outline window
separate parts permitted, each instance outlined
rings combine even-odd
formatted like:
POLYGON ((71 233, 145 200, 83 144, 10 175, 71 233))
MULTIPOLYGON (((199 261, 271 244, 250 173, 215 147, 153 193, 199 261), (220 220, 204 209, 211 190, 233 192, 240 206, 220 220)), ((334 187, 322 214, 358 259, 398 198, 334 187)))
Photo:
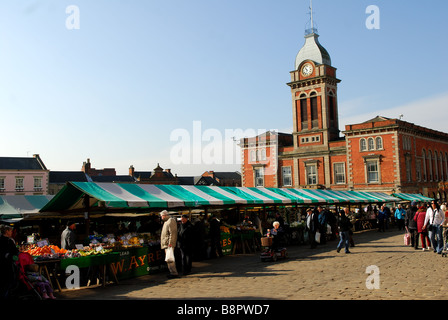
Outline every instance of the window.
POLYGON ((15 189, 21 191, 24 189, 24 177, 16 177, 16 185, 15 189))
POLYGON ((421 165, 421 160, 417 159, 419 160, 416 160, 416 177, 417 181, 421 181, 422 179, 421 165))
POLYGON ((308 165, 306 166, 306 170, 307 184, 310 185, 316 185, 317 183, 317 166, 315 165, 308 165))
POLYGON ((407 182, 410 182, 412 179, 412 163, 411 158, 410 156, 406 156, 405 162, 406 164, 406 176, 407 182))
POLYGON ((266 149, 262 149, 261 152, 261 160, 264 160, 262 161, 266 160, 266 149))
POLYGON ((255 187, 263 187, 264 185, 264 172, 263 167, 259 167, 261 168, 254 168, 255 180, 255 187))
POLYGON ((367 144, 365 139, 363 138, 361 139, 360 140, 360 151, 366 151, 367 149, 367 144))
POLYGON ((255 162, 256 161, 256 157, 255 152, 253 149, 251 152, 250 150, 250 160, 251 162, 255 162))
POLYGON ((310 100, 311 108, 311 112, 312 128, 317 128, 318 126, 318 106, 316 94, 314 91, 310 96, 311 96, 310 100))
POLYGON ((34 177, 34 190, 40 190, 38 191, 42 190, 42 177, 34 177))
POLYGON ((381 137, 378 137, 374 140, 376 140, 376 149, 379 150, 383 149, 383 142, 381 137))
POLYGON ((307 100, 306 98, 302 98, 300 101, 300 112, 301 118, 302 130, 304 130, 308 129, 308 125, 307 106, 307 100))
POLYGON ((291 167, 289 166, 285 167, 282 167, 282 178, 283 186, 292 186, 292 180, 291 167))
POLYGON ((374 150, 375 150, 374 138, 373 140, 373 138, 369 138, 368 141, 368 149, 369 151, 374 150))
POLYGON ((5 177, 0 177, 0 191, 5 189, 5 177))
POLYGON ((422 150, 423 166, 423 180, 425 181, 427 180, 427 176, 426 159, 426 154, 425 150, 422 150))
POLYGON ((366 161, 367 179, 367 183, 378 183, 379 181, 379 172, 378 161, 374 160, 370 161, 366 161))
POLYGON ((346 180, 345 173, 345 164, 343 163, 335 163, 334 166, 334 178, 335 184, 345 184, 346 180))

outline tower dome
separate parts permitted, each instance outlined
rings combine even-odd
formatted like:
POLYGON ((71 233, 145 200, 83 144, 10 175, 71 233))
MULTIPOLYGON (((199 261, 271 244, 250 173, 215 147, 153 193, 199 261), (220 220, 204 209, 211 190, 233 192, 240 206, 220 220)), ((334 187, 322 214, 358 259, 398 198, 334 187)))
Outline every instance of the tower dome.
POLYGON ((325 64, 331 66, 331 59, 329 54, 325 48, 319 43, 318 39, 319 35, 315 31, 317 30, 313 28, 305 34, 305 43, 299 52, 296 57, 295 66, 295 71, 299 68, 301 63, 306 60, 311 60, 317 64, 325 64))

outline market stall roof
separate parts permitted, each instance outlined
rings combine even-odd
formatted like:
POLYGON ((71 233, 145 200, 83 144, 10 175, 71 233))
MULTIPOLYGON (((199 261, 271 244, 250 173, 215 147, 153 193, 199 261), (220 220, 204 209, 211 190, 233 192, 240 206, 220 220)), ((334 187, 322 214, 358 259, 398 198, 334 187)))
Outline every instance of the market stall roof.
POLYGON ((23 219, 24 217, 36 214, 39 214, 40 209, 44 207, 54 196, 52 195, 8 195, 6 196, 0 196, 0 220, 6 222, 15 222, 23 219))
POLYGON ((348 203, 390 202, 402 200, 383 193, 302 189, 272 188, 229 187, 207 186, 175 185, 162 185, 140 184, 80 182, 69 182, 59 193, 39 211, 44 212, 71 212, 76 211, 85 212, 87 203, 91 212, 131 211, 140 212, 158 209, 212 207, 240 205, 270 205, 348 203), (86 201, 87 194, 88 204, 86 201))
POLYGON ((394 193, 393 196, 401 199, 407 201, 428 202, 429 201, 435 200, 432 198, 426 197, 420 194, 401 193, 394 193))

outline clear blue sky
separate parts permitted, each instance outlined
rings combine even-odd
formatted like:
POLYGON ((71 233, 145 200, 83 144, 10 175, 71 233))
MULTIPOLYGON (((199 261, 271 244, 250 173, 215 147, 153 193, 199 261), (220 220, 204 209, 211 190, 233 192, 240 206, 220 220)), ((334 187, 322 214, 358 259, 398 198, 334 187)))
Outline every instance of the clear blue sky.
MULTIPOLYGON (((289 82, 296 55, 304 43, 303 35, 309 19, 309 0, 282 0, 278 1, 254 0, 173 0, 169 1, 135 0, 2 0, 0 4, 0 113, 1 117, 0 156, 31 156, 38 153, 50 170, 79 170, 88 157, 96 168, 116 168, 119 174, 126 174, 131 163, 138 171, 151 170, 158 164, 180 175, 200 174, 206 170, 228 171, 239 170, 239 166, 202 163, 198 165, 173 163, 170 153, 177 142, 169 139, 172 133, 180 129, 193 135, 193 121, 200 121, 202 131, 211 130, 225 135, 225 130, 242 129, 292 131, 292 107, 289 82), (65 9, 72 4, 79 8, 80 29, 66 29, 66 20, 72 16, 65 9)), ((396 117, 403 114, 406 121, 448 132, 446 124, 448 114, 447 63, 448 1, 362 0, 313 0, 314 13, 322 44, 329 52, 340 79, 338 95, 341 131, 345 124, 364 121, 377 115, 396 117), (370 30, 365 26, 368 5, 376 5, 380 10, 380 30, 370 30)), ((208 142, 203 141, 201 146, 206 149, 208 142)))

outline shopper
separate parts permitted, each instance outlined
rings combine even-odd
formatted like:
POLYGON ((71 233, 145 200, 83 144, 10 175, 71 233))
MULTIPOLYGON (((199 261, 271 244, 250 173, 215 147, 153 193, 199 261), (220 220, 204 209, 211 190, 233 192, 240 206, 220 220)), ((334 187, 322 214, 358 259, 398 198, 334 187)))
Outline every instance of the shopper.
MULTIPOLYGON (((426 206, 422 205, 424 206, 419 207, 415 215, 414 216, 414 221, 416 222, 417 226, 417 231, 420 236, 422 243, 422 250, 424 251, 429 250, 430 246, 431 248, 431 243, 426 228, 424 228, 424 223, 426 215, 426 206), (426 245, 427 242, 428 248, 426 245)), ((418 235, 415 240, 416 242, 415 244, 415 248, 418 248, 418 235)))
MULTIPOLYGON (((174 218, 170 217, 169 213, 164 209, 160 214, 161 218, 164 223, 162 228, 161 237, 161 249, 165 249, 165 254, 167 254, 169 249, 173 249, 173 254, 176 246, 178 233, 176 220, 174 218)), ((171 261, 167 263, 170 274, 167 276, 170 278, 175 278, 180 277, 177 270, 175 261, 171 261)))
POLYGON ((418 247, 418 237, 417 224, 414 220, 414 217, 417 211, 417 206, 415 202, 412 202, 411 205, 406 212, 405 219, 405 225, 406 231, 410 234, 411 246, 415 248, 416 250, 418 247))
POLYGON ((223 254, 221 244, 221 230, 220 228, 221 224, 219 220, 218 220, 216 216, 212 215, 211 218, 209 226, 209 233, 211 244, 210 258, 223 257, 223 254))
POLYGON ((377 218, 378 228, 378 232, 385 232, 385 228, 387 216, 386 217, 385 207, 383 206, 381 206, 380 211, 379 209, 377 218))
POLYGON ((310 245, 311 249, 313 249, 317 247, 317 243, 315 239, 316 233, 319 229, 319 227, 317 209, 315 213, 310 207, 307 211, 306 226, 306 231, 308 232, 310 245))
POLYGON ((404 230, 405 221, 405 217, 406 211, 403 209, 401 204, 398 204, 398 206, 396 210, 394 215, 398 228, 398 230, 404 230))
POLYGON ((66 225, 66 229, 62 232, 61 237, 61 248, 64 249, 68 250, 72 250, 76 248, 75 244, 76 240, 76 233, 75 235, 76 224, 72 221, 68 221, 66 225))
POLYGON ((318 217, 319 227, 319 231, 321 235, 320 242, 320 244, 326 244, 327 230, 327 225, 328 213, 322 206, 318 206, 318 217))
POLYGON ((189 216, 185 214, 181 216, 181 224, 178 233, 178 245, 181 251, 182 273, 184 275, 190 274, 192 269, 193 247, 194 249, 193 226, 189 220, 189 216))
POLYGON ((345 246, 345 253, 350 253, 349 249, 350 245, 350 237, 349 232, 352 228, 352 224, 346 214, 344 210, 340 210, 340 213, 338 221, 339 232, 340 236, 340 240, 337 247, 337 252, 339 253, 343 246, 345 246))
POLYGON ((431 203, 431 207, 427 209, 427 213, 426 214, 424 227, 426 227, 429 232, 429 236, 433 247, 433 251, 441 254, 443 250, 443 228, 442 226, 445 220, 445 214, 440 208, 437 202, 434 199, 431 203))
POLYGON ((16 246, 15 242, 12 237, 13 233, 13 227, 5 225, 1 225, 0 228, 0 299, 5 299, 9 297, 10 291, 14 284, 16 279, 16 274, 15 261, 17 261, 19 252, 16 246))

